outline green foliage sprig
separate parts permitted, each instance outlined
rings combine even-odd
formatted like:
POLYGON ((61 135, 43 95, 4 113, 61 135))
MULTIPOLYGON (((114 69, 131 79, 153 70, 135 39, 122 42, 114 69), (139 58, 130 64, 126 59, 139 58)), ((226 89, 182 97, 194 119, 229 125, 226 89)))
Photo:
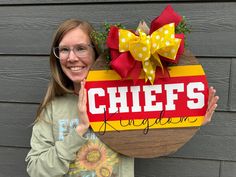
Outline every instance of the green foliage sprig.
POLYGON ((177 34, 182 33, 186 34, 191 32, 191 28, 187 22, 187 18, 184 16, 183 15, 182 21, 176 26, 175 31, 177 34))
POLYGON ((175 29, 175 33, 178 34, 183 33, 185 37, 184 41, 185 43, 185 48, 187 45, 186 35, 190 33, 191 31, 191 26, 187 23, 187 19, 184 15, 182 18, 182 21, 177 25, 175 29))
POLYGON ((106 42, 108 35, 111 26, 115 26, 122 29, 125 29, 125 26, 120 23, 114 24, 104 23, 104 25, 103 25, 101 30, 97 31, 93 31, 91 34, 91 36, 94 40, 95 38, 96 44, 97 44, 99 49, 101 53, 105 53, 106 59, 107 64, 109 64, 109 63, 111 60, 109 53, 109 50, 106 45, 106 42))

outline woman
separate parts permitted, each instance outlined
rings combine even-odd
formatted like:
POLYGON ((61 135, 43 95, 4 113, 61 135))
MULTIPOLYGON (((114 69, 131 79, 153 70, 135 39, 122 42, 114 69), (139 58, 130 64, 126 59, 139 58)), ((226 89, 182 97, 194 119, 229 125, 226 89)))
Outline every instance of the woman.
MULTIPOLYGON (((134 159, 124 156, 113 151, 100 141, 89 128, 89 121, 86 109, 87 97, 86 99, 85 79, 91 67, 99 53, 91 36, 93 29, 89 23, 78 20, 72 19, 66 21, 60 25, 55 35, 51 50, 50 57, 51 78, 46 95, 38 110, 36 122, 33 128, 31 140, 31 149, 26 158, 28 163, 27 170, 30 176, 35 177, 63 177, 61 176, 74 177, 82 176, 91 177, 89 176, 108 177, 112 176, 121 177, 134 177, 134 159)), ((210 87, 209 109, 204 120, 204 124, 210 121, 212 114, 216 107, 216 103, 218 99, 215 95, 215 90, 210 87)))

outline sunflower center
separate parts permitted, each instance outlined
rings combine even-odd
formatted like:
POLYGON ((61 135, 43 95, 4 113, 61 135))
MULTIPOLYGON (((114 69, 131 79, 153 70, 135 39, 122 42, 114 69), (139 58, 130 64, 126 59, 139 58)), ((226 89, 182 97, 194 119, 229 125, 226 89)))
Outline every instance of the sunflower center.
POLYGON ((110 170, 105 167, 103 167, 100 169, 100 173, 102 177, 108 177, 112 174, 110 174, 110 170))
POLYGON ((99 161, 101 157, 101 153, 97 150, 93 150, 89 152, 88 151, 86 158, 88 161, 94 163, 99 161))

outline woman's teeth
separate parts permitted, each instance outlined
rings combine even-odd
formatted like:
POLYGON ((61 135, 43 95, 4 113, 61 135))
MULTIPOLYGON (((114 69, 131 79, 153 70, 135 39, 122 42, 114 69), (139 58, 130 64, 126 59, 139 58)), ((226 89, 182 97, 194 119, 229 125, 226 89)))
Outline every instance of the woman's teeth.
POLYGON ((78 67, 71 67, 69 68, 73 71, 79 71, 83 69, 85 67, 80 66, 78 67))

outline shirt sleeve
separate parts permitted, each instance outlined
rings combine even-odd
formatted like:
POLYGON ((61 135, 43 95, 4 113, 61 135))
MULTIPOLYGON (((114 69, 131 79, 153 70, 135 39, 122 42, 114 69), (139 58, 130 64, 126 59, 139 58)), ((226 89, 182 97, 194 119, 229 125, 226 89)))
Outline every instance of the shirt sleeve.
MULTIPOLYGON (((77 133, 75 129, 74 129, 65 137, 63 141, 54 141, 53 132, 53 123, 42 120, 35 124, 32 131, 31 144, 31 149, 28 154, 26 158, 27 166, 27 170, 28 174, 32 177, 61 177, 68 172, 70 163, 76 159, 76 153, 83 144, 87 142, 86 138, 82 137, 77 133)), ((51 119, 47 111, 43 114, 47 121, 51 119)))

